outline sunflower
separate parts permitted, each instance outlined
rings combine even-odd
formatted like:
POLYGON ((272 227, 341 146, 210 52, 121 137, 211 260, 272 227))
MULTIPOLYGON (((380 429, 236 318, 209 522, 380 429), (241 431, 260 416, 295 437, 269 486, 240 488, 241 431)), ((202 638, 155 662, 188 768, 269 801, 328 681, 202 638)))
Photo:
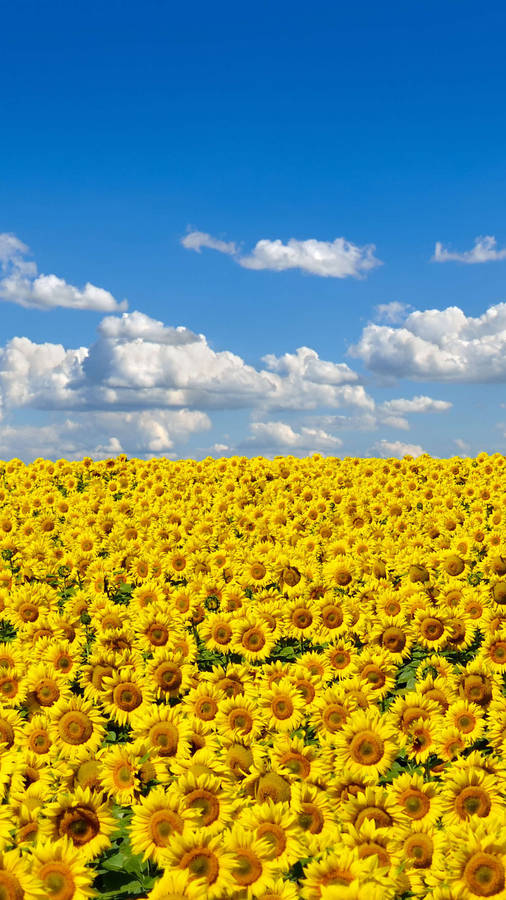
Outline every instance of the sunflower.
POLYGON ((428 721, 442 721, 442 714, 441 709, 437 702, 424 695, 418 690, 396 697, 389 709, 389 720, 398 732, 398 739, 401 745, 407 742, 412 724, 418 720, 428 721))
POLYGON ((269 689, 263 689, 258 700, 258 707, 263 711, 267 724, 273 731, 284 732, 292 731, 300 725, 304 717, 304 700, 288 678, 283 678, 269 689))
POLYGON ((259 661, 263 661, 270 655, 275 643, 275 639, 266 622, 262 622, 250 616, 242 617, 233 620, 233 639, 229 648, 234 652, 239 654, 249 662, 259 661))
POLYGON ((356 656, 353 664, 352 671, 368 684, 375 700, 381 699, 391 692, 395 685, 396 677, 396 668, 388 652, 377 648, 368 649, 364 648, 360 654, 356 656))
POLYGON ((396 882, 401 890, 404 886, 402 880, 397 877, 401 856, 397 842, 391 832, 384 828, 378 828, 373 820, 365 819, 359 827, 348 825, 347 829, 340 836, 343 845, 356 850, 359 859, 366 859, 372 856, 377 857, 379 867, 386 869, 390 878, 396 882))
POLYGON ((436 781, 424 781, 423 776, 415 772, 411 773, 405 772, 394 779, 388 789, 389 796, 393 799, 404 815, 412 822, 422 822, 432 827, 441 814, 443 805, 436 781))
POLYGON ((395 730, 392 725, 384 721, 378 712, 374 710, 356 710, 349 717, 343 728, 336 736, 336 762, 343 768, 347 768, 351 774, 364 778, 368 783, 374 783, 379 775, 384 774, 392 763, 397 753, 398 745, 394 738, 395 730))
POLYGON ((164 851, 168 848, 174 836, 182 834, 189 824, 193 825, 195 818, 194 814, 185 807, 184 798, 173 790, 166 790, 162 787, 156 787, 131 808, 133 813, 129 828, 130 843, 133 853, 142 853, 144 860, 151 859, 157 862, 161 862, 164 851))
POLYGON ((140 649, 146 652, 153 652, 156 648, 166 646, 169 640, 172 619, 167 610, 166 605, 162 602, 155 602, 144 609, 142 606, 138 614, 135 618, 135 629, 138 637, 140 649))
POLYGON ((98 749, 105 733, 105 720, 96 710, 90 702, 76 696, 68 700, 63 698, 50 708, 50 718, 49 733, 54 742, 58 742, 58 749, 61 755, 69 759, 83 758, 92 754, 98 749))
POLYGON ((191 726, 182 713, 180 706, 172 707, 153 704, 132 718, 132 729, 137 742, 145 743, 148 749, 165 761, 169 762, 174 759, 186 759, 190 754, 191 726))
POLYGON ((31 871, 43 896, 55 900, 89 900, 94 894, 91 885, 93 877, 93 872, 85 866, 81 851, 73 846, 72 842, 66 837, 55 842, 47 843, 37 843, 33 850, 31 860, 31 871))
POLYGON ((147 900, 205 900, 207 893, 207 885, 205 880, 192 879, 188 870, 166 870, 163 875, 157 882, 147 896, 147 900))
POLYGON ((445 840, 442 831, 435 829, 431 824, 420 821, 415 821, 396 835, 396 841, 401 859, 401 866, 409 881, 409 888, 415 896, 426 897, 428 885, 435 878, 439 880, 439 874, 444 861, 445 840))
POLYGON ((230 613, 221 613, 217 612, 210 615, 199 625, 199 636, 209 650, 216 650, 223 653, 227 651, 233 638, 233 620, 230 613))
POLYGON ((194 826, 211 834, 222 832, 227 828, 237 809, 237 803, 222 789, 221 780, 213 775, 209 774, 195 774, 189 770, 185 776, 179 777, 177 783, 174 787, 175 792, 182 798, 184 808, 194 814, 194 826))
POLYGON ((138 753, 132 744, 125 744, 105 748, 98 752, 97 758, 100 764, 100 778, 104 791, 122 805, 130 805, 139 794, 144 781, 161 781, 164 777, 164 767, 160 760, 151 754, 151 748, 141 755, 141 750, 145 750, 145 746, 137 741, 138 753))
POLYGON ((401 613, 394 616, 382 616, 380 621, 376 621, 367 638, 367 642, 378 645, 388 656, 392 663, 400 666, 405 658, 409 657, 415 640, 415 636, 412 627, 407 624, 405 616, 401 613))
POLYGON ((274 803, 271 799, 265 802, 245 808, 241 813, 239 821, 244 828, 254 834, 256 838, 267 842, 269 849, 265 851, 267 858, 273 862, 280 871, 286 871, 294 862, 304 857, 304 848, 299 838, 297 818, 295 813, 288 803, 274 803))
POLYGON ((295 814, 298 836, 304 850, 301 856, 318 854, 328 847, 328 838, 333 832, 334 820, 333 807, 327 792, 315 786, 302 782, 294 782, 292 789, 292 800, 290 806, 295 814))
POLYGON ((339 820, 344 823, 348 823, 359 829, 365 821, 371 820, 377 828, 394 828, 406 822, 405 814, 396 802, 390 791, 384 787, 376 786, 367 786, 362 790, 343 799, 337 795, 339 806, 339 820))
POLYGON ((45 806, 41 831, 42 837, 53 842, 66 836, 80 852, 83 859, 90 860, 98 856, 111 845, 109 836, 115 829, 117 824, 111 813, 109 802, 103 802, 102 795, 77 786, 72 793, 60 793, 57 800, 45 806))
POLYGON ((304 881, 301 892, 302 900, 323 900, 323 896, 332 897, 327 891, 332 887, 346 888, 359 878, 361 874, 373 865, 372 861, 363 860, 359 861, 357 848, 353 849, 346 847, 341 843, 338 851, 332 851, 323 856, 312 860, 304 870, 304 881))
POLYGON ((350 697, 346 690, 346 682, 328 688, 321 694, 317 695, 311 711, 310 721, 321 742, 325 744, 335 744, 336 738, 351 714, 357 707, 356 701, 350 697))
POLYGON ((234 853, 224 846, 222 836, 211 836, 207 832, 196 829, 188 830, 184 833, 173 837, 163 856, 163 864, 167 870, 179 869, 189 874, 190 879, 203 879, 206 884, 206 896, 211 900, 221 897, 227 893, 237 893, 237 882, 233 875, 233 869, 236 864, 234 853))
POLYGON ((51 733, 51 720, 46 713, 41 715, 34 715, 25 726, 21 742, 21 746, 30 752, 36 755, 40 758, 49 753, 55 742, 54 734, 51 733))
POLYGON ((476 703, 469 702, 468 700, 463 699, 456 701, 450 705, 445 715, 445 720, 448 726, 456 728, 461 735, 466 745, 472 744, 482 736, 484 732, 486 723, 483 711, 476 703))
POLYGON ((324 659, 329 663, 332 672, 332 676, 340 679, 348 677, 352 668, 354 659, 356 654, 356 647, 348 640, 340 638, 324 650, 323 655, 324 659))
POLYGON ((121 725, 131 724, 133 714, 139 715, 148 708, 154 699, 153 691, 148 686, 145 679, 137 673, 134 667, 122 666, 120 670, 114 672, 109 676, 104 676, 102 680, 103 689, 100 695, 101 704, 105 713, 121 725))
POLYGON ((184 695, 192 686, 195 671, 192 665, 184 661, 184 655, 180 652, 161 647, 155 651, 153 657, 148 663, 146 675, 149 686, 153 689, 158 698, 170 699, 184 695))
POLYGON ((474 816, 484 819, 494 818, 502 812, 503 806, 499 786, 494 776, 486 773, 482 770, 469 767, 459 769, 453 768, 447 771, 441 795, 442 809, 442 820, 444 827, 458 825, 474 816))
POLYGON ((215 726, 218 733, 222 735, 225 741, 241 741, 249 745, 253 744, 258 738, 265 726, 265 718, 258 704, 253 698, 252 693, 237 696, 237 697, 219 701, 218 706, 218 712, 215 719, 215 726))
POLYGON ((457 699, 457 693, 453 681, 442 676, 433 677, 431 674, 427 675, 418 682, 417 691, 424 697, 437 703, 440 707, 441 713, 445 713, 448 709, 451 703, 457 699))
POLYGON ((324 642, 331 642, 345 636, 349 629, 351 621, 351 614, 346 604, 342 601, 346 598, 340 597, 336 597, 327 588, 320 597, 316 601, 316 614, 318 627, 317 636, 324 642))
POLYGON ((300 738, 283 733, 274 737, 270 751, 270 755, 273 771, 278 771, 290 781, 302 781, 323 786, 328 780, 333 771, 333 761, 331 755, 327 759, 319 747, 310 744, 306 744, 300 738))
POLYGON ((447 879, 453 884, 462 888, 462 895, 466 900, 477 897, 492 897, 496 900, 506 900, 506 829, 497 823, 491 828, 489 823, 471 820, 466 824, 462 824, 448 832, 449 845, 446 863, 447 879))
POLYGON ((286 604, 283 610, 283 616, 284 622, 283 633, 285 636, 299 639, 312 639, 316 633, 318 623, 316 606, 312 600, 301 597, 297 597, 286 604))
POLYGON ((413 619, 413 628, 417 642, 431 652, 441 650, 445 648, 450 637, 449 616, 442 611, 437 607, 428 606, 417 610, 413 619))
POLYGON ((5 897, 5 900, 39 900, 41 895, 39 882, 30 870, 29 863, 22 857, 18 848, 7 852, 0 853, 0 896, 5 897))

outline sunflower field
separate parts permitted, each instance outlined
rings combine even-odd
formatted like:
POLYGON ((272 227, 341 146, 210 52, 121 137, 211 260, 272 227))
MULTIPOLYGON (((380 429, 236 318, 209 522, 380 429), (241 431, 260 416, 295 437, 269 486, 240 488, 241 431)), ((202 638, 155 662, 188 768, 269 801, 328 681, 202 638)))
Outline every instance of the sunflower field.
POLYGON ((418 459, 242 458, 196 461, 136 460, 0 462, 0 900, 66 900, 148 898, 152 900, 372 900, 506 898, 506 469, 504 456, 480 454, 476 459, 418 459))

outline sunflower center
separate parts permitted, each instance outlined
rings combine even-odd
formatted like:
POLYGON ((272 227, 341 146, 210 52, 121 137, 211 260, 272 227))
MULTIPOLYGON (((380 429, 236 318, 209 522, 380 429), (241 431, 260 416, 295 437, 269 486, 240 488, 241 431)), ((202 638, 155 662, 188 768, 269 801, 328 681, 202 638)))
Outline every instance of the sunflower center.
POLYGON ((313 618, 310 612, 306 607, 300 607, 295 609, 292 615, 292 621, 293 625, 300 629, 305 629, 312 624, 313 618))
POLYGON ((347 718, 347 711, 345 707, 338 704, 332 704, 327 706, 323 713, 322 718, 327 730, 333 733, 341 729, 347 718))
POLYGON ((146 634, 146 636, 150 643, 155 646, 162 646, 167 643, 169 634, 168 629, 164 624, 152 623, 150 626, 146 634))
POLYGON ((413 788, 405 791, 399 795, 398 800, 399 804, 403 807, 406 814, 412 819, 417 820, 422 818, 426 815, 430 808, 430 799, 420 790, 413 788))
POLYGON ((216 643, 221 645, 225 645, 229 643, 232 635, 232 630, 230 626, 226 623, 221 623, 215 627, 212 632, 212 637, 216 643))
POLYGON ((160 756, 173 756, 177 751, 179 734, 177 728, 173 725, 169 723, 158 723, 151 727, 149 734, 149 738, 152 745, 156 747, 160 756))
POLYGON ((242 637, 241 644, 242 642, 243 647, 251 652, 260 652, 263 648, 266 642, 265 636, 260 628, 253 626, 245 631, 242 637))
POLYGON ((209 791, 202 789, 198 789, 189 793, 186 797, 186 803, 187 807, 199 812, 200 816, 199 826, 206 827, 215 822, 219 815, 220 809, 219 799, 209 791))
POLYGON ((10 724, 5 720, 0 719, 0 743, 4 743, 7 744, 7 748, 10 748, 14 742, 14 730, 10 724))
POLYGON ((436 641, 444 634, 444 625, 440 620, 434 617, 428 617, 421 622, 420 631, 427 641, 436 641))
POLYGON ((332 606, 325 606, 321 612, 321 617, 323 625, 327 628, 331 630, 341 626, 343 622, 343 613, 339 607, 330 605, 332 606))
POLYGON ((30 749, 37 754, 44 754, 48 752, 51 746, 51 741, 46 730, 42 729, 36 729, 30 735, 28 744, 30 749))
POLYGON ((159 689, 166 692, 177 690, 181 685, 183 676, 180 667, 176 663, 167 662, 159 664, 154 672, 154 678, 159 689))
POLYGON ((384 630, 382 637, 382 643, 390 652, 401 652, 405 647, 407 639, 405 634, 401 628, 392 626, 384 630))
POLYGON ((18 880, 15 876, 5 871, 0 871, 0 900, 23 900, 25 893, 18 880))
POLYGON ((257 580, 261 580, 266 574, 266 570, 265 566, 261 563, 257 562, 252 564, 250 571, 252 577, 257 580))
POLYGON ((212 721, 217 714, 218 708, 217 702, 211 697, 203 697, 198 700, 195 705, 195 715, 200 719, 204 721, 212 721))
POLYGON ((58 729, 60 737, 64 742, 75 746, 86 743, 91 737, 93 733, 93 724, 86 714, 78 710, 72 710, 63 714, 58 723, 58 729))
POLYGON ((283 720, 290 718, 294 711, 292 700, 288 695, 281 695, 276 697, 272 700, 271 707, 272 714, 276 719, 283 720))
POLYGON ((376 664, 370 664, 365 666, 362 671, 362 675, 365 680, 369 682, 374 689, 380 689, 385 684, 386 676, 384 672, 376 664))
POLYGON ((51 900, 72 900, 75 892, 75 883, 71 873, 68 867, 65 863, 54 860, 42 866, 38 874, 39 879, 43 884, 45 892, 51 900))
POLYGON ((92 840, 100 832, 100 822, 94 810, 88 807, 82 806, 78 806, 68 810, 58 818, 58 830, 61 837, 67 835, 73 842, 75 846, 81 846, 92 840))
POLYGON ((455 810, 461 819, 466 819, 473 815, 481 817, 486 817, 490 812, 492 804, 489 795, 483 788, 470 786, 462 790, 455 799, 455 810))
POLYGON ((270 859, 274 859, 279 857, 285 850, 287 843, 286 836, 283 828, 275 823, 269 822, 263 822, 257 829, 257 838, 266 840, 270 844, 270 849, 266 856, 270 859))
POLYGON ((187 852, 182 858, 180 862, 180 867, 188 869, 191 874, 196 877, 205 879, 208 884, 213 884, 217 879, 219 872, 219 863, 214 853, 206 847, 200 847, 187 852))
POLYGON ((374 821, 377 827, 389 827, 392 823, 392 818, 385 810, 379 807, 366 807, 360 811, 355 820, 354 824, 356 828, 360 828, 365 820, 370 820, 374 821))
POLYGON ((246 734, 250 732, 253 726, 253 721, 252 717, 248 711, 244 709, 238 708, 239 709, 232 710, 229 716, 229 725, 231 730, 237 729, 246 734))
POLYGON ((304 831, 308 831, 312 834, 318 834, 322 831, 324 823, 324 817, 322 813, 315 804, 309 803, 301 803, 301 811, 298 817, 298 824, 304 831))
POLYGON ((382 758, 384 754, 384 744, 380 737, 370 730, 364 730, 354 735, 350 745, 350 750, 352 758, 356 763, 363 765, 376 765, 382 758))
POLYGON ((239 744, 234 744, 227 750, 227 760, 230 768, 235 778, 242 778, 249 771, 253 761, 253 754, 250 749, 239 744))
POLYGON ((386 867, 390 865, 390 857, 386 849, 378 843, 373 841, 368 841, 360 845, 358 849, 358 855, 361 859, 376 855, 379 861, 379 865, 386 867))
POLYGON ((183 826, 183 820, 178 814, 171 810, 167 809, 157 810, 151 817, 150 822, 150 831, 153 842, 158 846, 166 847, 174 833, 181 833, 183 826))
POLYGON ((235 880, 242 886, 247 886, 252 884, 258 880, 262 874, 263 868, 261 863, 257 856, 252 851, 245 849, 236 850, 237 861, 233 873, 235 880))
POLYGON ((142 704, 142 694, 138 686, 132 682, 124 682, 117 685, 113 692, 113 700, 115 705, 120 709, 127 712, 135 709, 142 704))
POLYGON ((35 691, 35 695, 38 702, 41 706, 51 706, 59 699, 60 693, 58 686, 55 681, 48 679, 42 679, 39 683, 35 691))
POLYGON ((506 641, 497 641, 491 645, 489 652, 490 657, 492 661, 500 665, 506 664, 506 641))
POLYGON ((405 843, 404 848, 406 854, 415 868, 426 868, 430 866, 432 861, 433 848, 433 844, 432 840, 428 834, 414 834, 409 837, 405 843))
POLYGON ((269 773, 259 778, 257 789, 257 799, 258 803, 262 803, 270 799, 275 803, 290 801, 291 792, 289 783, 281 776, 274 773, 269 773))
POLYGON ((464 870, 463 875, 466 887, 472 891, 475 895, 486 897, 492 896, 501 892, 505 886, 505 871, 501 860, 492 854, 481 852, 475 852, 468 860, 464 870))
POLYGON ((121 761, 113 771, 113 779, 115 784, 118 789, 123 790, 130 787, 133 787, 135 783, 135 776, 133 767, 129 763, 121 761))

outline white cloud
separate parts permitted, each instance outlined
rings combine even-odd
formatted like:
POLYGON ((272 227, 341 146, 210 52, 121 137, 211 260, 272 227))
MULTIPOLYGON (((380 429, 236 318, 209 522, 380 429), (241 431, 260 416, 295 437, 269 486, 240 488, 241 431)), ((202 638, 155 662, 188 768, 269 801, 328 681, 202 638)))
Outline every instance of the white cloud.
POLYGON ((381 376, 403 377, 430 381, 463 382, 504 382, 506 378, 506 302, 489 307, 480 317, 466 316, 462 310, 456 306, 441 310, 414 311, 406 319, 402 327, 397 328, 371 323, 365 327, 357 344, 349 349, 349 354, 361 359, 370 370, 381 376))
POLYGON ((358 381, 358 375, 344 363, 336 363, 320 360, 318 354, 313 349, 306 347, 300 347, 294 353, 286 353, 278 358, 273 354, 268 354, 261 358, 269 370, 285 375, 293 375, 307 378, 316 383, 340 385, 346 383, 353 383, 358 381))
POLYGON ((377 266, 382 262, 374 257, 375 244, 360 247, 341 237, 331 242, 310 239, 301 241, 291 238, 286 245, 279 240, 261 240, 257 242, 250 256, 241 258, 239 262, 243 267, 256 270, 265 269, 280 271, 296 268, 317 275, 336 278, 357 277, 377 266))
POLYGON ((336 451, 342 444, 341 439, 321 429, 303 426, 297 431, 290 425, 281 421, 270 421, 268 422, 253 422, 250 427, 251 437, 242 443, 240 447, 252 451, 256 450, 267 453, 279 452, 290 453, 294 451, 307 453, 336 451))
POLYGON ((456 438, 455 440, 454 438, 454 443, 458 449, 462 451, 464 453, 468 454, 471 448, 470 444, 461 438, 456 438))
POLYGON ((382 440, 374 445, 373 450, 379 454, 383 458, 395 457, 402 458, 406 455, 417 457, 425 452, 420 445, 404 443, 400 441, 392 441, 382 440))
POLYGON ((0 265, 3 275, 0 281, 0 300, 11 302, 26 308, 50 309, 60 307, 108 312, 120 311, 126 309, 128 305, 126 301, 118 303, 111 293, 88 282, 81 290, 53 274, 48 275, 38 274, 35 262, 26 259, 30 249, 13 234, 5 233, 0 235, 0 265))
POLYGON ((181 242, 185 248, 200 251, 202 247, 208 247, 233 256, 242 267, 257 270, 265 269, 279 271, 290 269, 299 269, 319 276, 340 278, 351 277, 361 277, 370 270, 382 264, 374 255, 375 245, 358 246, 342 237, 337 238, 332 242, 313 239, 299 240, 292 238, 285 244, 279 239, 274 240, 262 239, 257 242, 250 255, 241 257, 235 243, 219 240, 206 233, 195 231, 185 236, 181 242))
POLYGON ((442 412, 446 411, 452 407, 452 403, 447 401, 435 400, 427 396, 418 395, 410 399, 404 398, 394 399, 384 402, 381 407, 382 411, 401 414, 442 412))
POLYGON ((495 236, 480 236, 475 239, 474 247, 471 250, 462 252, 454 252, 444 248, 441 242, 436 242, 435 247, 435 251, 431 261, 440 262, 456 261, 471 264, 482 263, 506 259, 506 248, 499 250, 497 248, 497 242, 495 236))
POLYGON ((221 253, 233 255, 237 253, 237 248, 234 242, 227 242, 213 237, 210 234, 198 231, 190 231, 181 241, 182 245, 187 249, 191 249, 200 253, 202 247, 216 250, 221 253))
POLYGON ((375 307, 376 317, 379 320, 394 324, 401 322, 406 316, 408 312, 412 307, 408 304, 396 301, 385 304, 380 304, 375 307))
POLYGON ((201 412, 182 409, 177 411, 158 410, 125 413, 121 412, 97 412, 75 413, 71 418, 55 419, 49 425, 37 426, 24 424, 3 426, 0 432, 0 459, 20 458, 29 459, 40 457, 78 460, 87 455, 97 458, 115 456, 124 451, 129 456, 148 458, 156 455, 177 456, 176 450, 187 441, 192 434, 207 430, 212 426, 208 416, 201 412))

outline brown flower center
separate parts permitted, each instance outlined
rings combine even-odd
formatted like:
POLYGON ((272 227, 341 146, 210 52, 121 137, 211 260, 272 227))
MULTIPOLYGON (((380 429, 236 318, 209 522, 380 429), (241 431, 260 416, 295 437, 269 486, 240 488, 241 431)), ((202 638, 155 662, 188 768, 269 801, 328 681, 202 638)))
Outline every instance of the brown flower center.
POLYGON ((464 820, 468 819, 470 815, 476 815, 480 817, 485 817, 489 815, 491 808, 491 800, 488 794, 484 789, 477 786, 471 786, 463 789, 455 798, 454 807, 456 812, 460 819, 464 820))
POLYGON ((384 754, 384 744, 380 737, 370 730, 363 730, 354 735, 350 744, 350 752, 353 760, 357 763, 364 766, 375 765, 381 760, 384 754))
POLYGON ((501 860, 492 854, 479 851, 472 854, 465 866, 463 874, 465 885, 472 893, 478 896, 489 897, 499 893, 504 890, 505 884, 505 871, 501 860))
POLYGON ((154 844, 160 847, 166 847, 174 833, 181 833, 183 828, 183 819, 175 812, 169 809, 162 809, 154 812, 151 817, 149 825, 151 837, 154 844))
POLYGON ((57 860, 53 860, 42 866, 38 873, 38 878, 42 882, 45 893, 50 900, 72 900, 76 888, 74 880, 68 866, 63 862, 57 860))
POLYGON ((178 730, 173 724, 166 722, 161 723, 157 723, 150 728, 149 735, 149 739, 152 745, 157 748, 158 754, 163 757, 168 756, 173 756, 177 751, 179 735, 178 730))
POLYGON ((93 733, 93 724, 86 714, 78 710, 70 710, 62 715, 58 723, 58 729, 60 737, 65 743, 76 746, 86 743, 91 737, 93 733))
POLYGON ((77 806, 67 810, 58 817, 57 824, 60 837, 67 835, 72 841, 75 846, 82 846, 96 837, 100 830, 100 825, 99 820, 94 810, 85 806, 77 806))

